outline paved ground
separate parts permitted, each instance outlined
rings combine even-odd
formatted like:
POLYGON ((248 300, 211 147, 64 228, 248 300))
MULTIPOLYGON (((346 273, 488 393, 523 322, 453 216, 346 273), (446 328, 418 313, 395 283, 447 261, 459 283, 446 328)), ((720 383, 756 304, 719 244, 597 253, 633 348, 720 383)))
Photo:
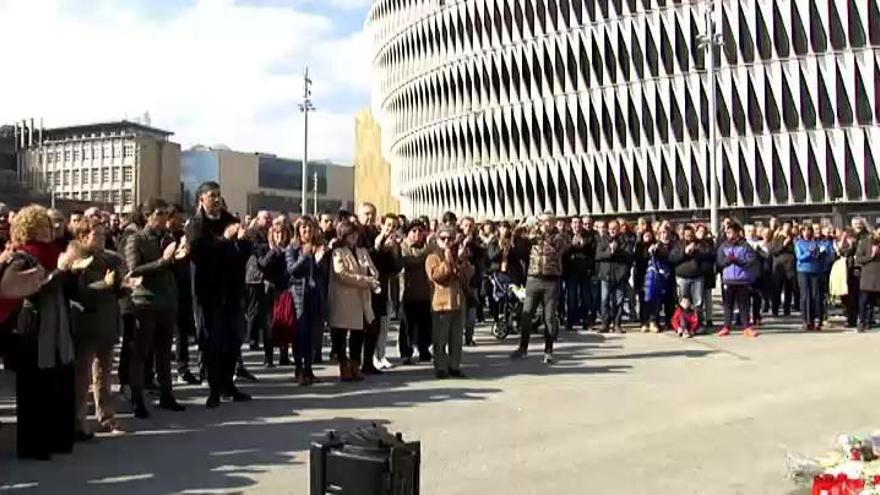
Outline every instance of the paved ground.
MULTIPOLYGON (((213 412, 203 408, 204 388, 181 388, 180 395, 191 408, 185 413, 156 412, 150 422, 126 423, 141 430, 125 437, 100 439, 50 463, 20 462, 14 456, 12 424, 0 429, 0 490, 12 493, 233 493, 306 494, 308 478, 307 446, 311 435, 329 428, 345 429, 372 421, 387 423, 390 429, 423 442, 422 494, 734 494, 786 494, 794 488, 783 478, 783 454, 787 448, 814 454, 825 451, 838 433, 880 429, 877 358, 878 335, 843 333, 803 334, 771 322, 775 329, 757 339, 704 337, 685 342, 670 335, 565 335, 558 349, 558 364, 545 367, 536 351, 527 361, 512 363, 506 358, 513 342, 498 343, 485 336, 466 355, 466 372, 473 378, 463 381, 435 381, 426 367, 402 368, 359 385, 342 385, 329 380, 309 390, 292 385, 288 368, 262 371, 254 364, 261 383, 244 387, 257 398, 251 404, 227 404, 213 412)), ((0 417, 12 414, 12 393, 7 374, 0 385, 0 417)), ((334 376, 333 370, 323 369, 322 376, 334 376)))

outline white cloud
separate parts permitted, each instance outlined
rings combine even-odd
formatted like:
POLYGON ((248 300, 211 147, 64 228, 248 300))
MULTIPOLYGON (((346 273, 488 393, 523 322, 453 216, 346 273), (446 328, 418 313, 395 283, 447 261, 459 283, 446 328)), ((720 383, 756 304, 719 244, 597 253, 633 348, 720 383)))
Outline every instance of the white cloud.
MULTIPOLYGON (((43 117, 49 126, 133 117, 149 110, 154 125, 174 131, 183 145, 224 143, 235 149, 271 152, 284 156, 302 155, 302 118, 296 106, 302 94, 302 68, 309 63, 314 85, 313 100, 319 111, 310 116, 310 157, 351 161, 354 142, 354 106, 367 103, 369 87, 369 47, 364 33, 337 35, 330 18, 296 11, 289 8, 236 5, 232 0, 200 0, 196 5, 160 19, 107 2, 84 13, 63 8, 68 0, 0 0, 0 46, 5 46, 3 60, 4 76, 0 78, 0 124, 27 117, 43 117)), ((357 0, 333 0, 347 4, 370 3, 357 0)))

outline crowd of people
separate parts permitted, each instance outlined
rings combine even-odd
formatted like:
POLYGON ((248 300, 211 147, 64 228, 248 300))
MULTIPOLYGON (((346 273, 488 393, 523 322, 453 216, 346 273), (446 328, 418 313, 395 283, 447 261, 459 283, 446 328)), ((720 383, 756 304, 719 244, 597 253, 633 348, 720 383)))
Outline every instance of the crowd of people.
POLYGON ((126 218, 94 208, 69 215, 33 204, 14 213, 0 203, 0 240, 6 247, 0 256, 0 342, 5 368, 16 372, 17 447, 20 457, 44 460, 71 451, 75 442, 91 440, 96 432, 121 434, 126 431, 114 412, 114 373, 138 420, 151 417, 150 396, 157 395, 159 409, 178 412, 186 408, 174 398, 173 361, 178 384, 208 384, 207 408, 218 408, 224 399, 243 403, 251 399, 235 382, 257 380, 244 365, 242 346, 263 352, 263 367, 292 366, 294 379, 303 387, 318 381, 312 366, 333 359, 342 382, 357 382, 393 366, 387 354, 389 330, 397 320, 399 364, 432 363, 437 379, 463 378, 462 350, 473 345, 477 323, 503 319, 498 288, 523 287, 524 297, 517 318, 520 343, 510 357, 526 358, 532 333, 542 327, 544 363, 552 363, 560 328, 624 333, 624 316, 644 332, 674 331, 684 338, 711 331, 723 338, 738 326, 746 337, 758 337, 763 317, 800 313, 805 331, 820 331, 827 325, 830 296, 840 297, 847 326, 863 332, 870 327, 880 285, 880 228, 870 233, 859 217, 848 227, 769 219, 766 225, 743 225, 725 218, 717 240, 704 224, 625 219, 555 218, 550 212, 518 223, 483 221, 448 212, 440 219, 378 216, 375 206, 364 202, 356 214, 343 211, 308 217, 262 211, 242 218, 227 212, 218 183, 206 182, 197 190, 198 208, 192 213, 154 198, 126 218), (723 324, 713 324, 713 290, 722 292, 723 324), (95 407, 96 425, 88 421, 90 395, 95 407))

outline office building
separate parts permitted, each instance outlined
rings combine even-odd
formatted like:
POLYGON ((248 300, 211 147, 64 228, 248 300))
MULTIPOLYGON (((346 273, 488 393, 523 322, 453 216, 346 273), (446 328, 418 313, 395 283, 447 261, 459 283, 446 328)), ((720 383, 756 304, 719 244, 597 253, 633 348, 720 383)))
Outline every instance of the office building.
POLYGON ((357 114, 355 120, 356 143, 354 165, 354 198, 356 203, 370 202, 375 205, 380 213, 399 213, 400 209, 399 201, 391 194, 392 186, 391 166, 383 156, 381 150, 381 129, 368 108, 357 114))
MULTIPOLYGON (((195 192, 201 182, 212 181, 219 183, 229 211, 238 214, 252 214, 259 210, 265 210, 301 213, 302 160, 287 159, 268 154, 241 152, 222 147, 197 146, 183 153, 181 170, 185 205, 190 208, 195 208, 197 201, 195 192)), ((353 168, 324 161, 314 161, 308 163, 307 210, 309 214, 326 211, 335 213, 340 209, 353 209, 353 168), (317 195, 315 186, 317 177, 317 195)))
POLYGON ((31 190, 53 193, 56 197, 110 204, 118 212, 131 212, 141 203, 153 197, 159 197, 171 202, 180 202, 180 146, 168 139, 173 133, 134 122, 118 121, 30 131, 20 156, 19 180, 31 190))

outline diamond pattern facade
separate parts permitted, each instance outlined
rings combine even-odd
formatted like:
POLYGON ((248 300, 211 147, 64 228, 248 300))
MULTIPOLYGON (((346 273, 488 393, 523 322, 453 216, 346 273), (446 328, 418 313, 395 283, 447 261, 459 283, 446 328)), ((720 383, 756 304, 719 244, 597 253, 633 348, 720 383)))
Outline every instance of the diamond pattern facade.
POLYGON ((410 213, 437 215, 448 209, 490 218, 518 217, 552 209, 561 214, 608 214, 700 210, 709 206, 709 84, 715 84, 719 197, 722 208, 880 200, 880 5, 874 0, 378 0, 373 5, 367 21, 375 46, 373 105, 383 127, 383 149, 394 170, 393 185, 410 213), (706 71, 708 55, 696 41, 714 4, 716 28, 722 33, 723 45, 716 49, 717 74, 713 82, 706 71))

